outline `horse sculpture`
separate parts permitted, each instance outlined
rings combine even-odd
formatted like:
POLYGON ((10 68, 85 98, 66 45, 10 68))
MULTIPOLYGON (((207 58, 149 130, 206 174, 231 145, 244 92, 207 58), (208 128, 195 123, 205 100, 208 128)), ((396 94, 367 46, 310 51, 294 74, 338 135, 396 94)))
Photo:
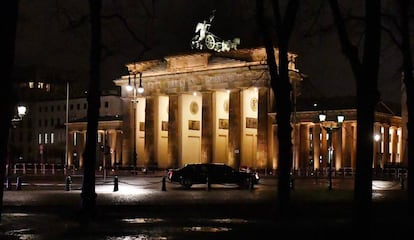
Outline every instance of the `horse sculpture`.
POLYGON ((232 49, 236 50, 238 45, 240 44, 240 38, 235 38, 232 40, 223 40, 219 37, 210 32, 211 23, 215 16, 215 9, 211 14, 208 21, 204 20, 203 22, 199 22, 196 26, 195 33, 197 34, 192 38, 191 47, 193 49, 197 49, 202 50, 205 48, 219 52, 229 51, 232 49))

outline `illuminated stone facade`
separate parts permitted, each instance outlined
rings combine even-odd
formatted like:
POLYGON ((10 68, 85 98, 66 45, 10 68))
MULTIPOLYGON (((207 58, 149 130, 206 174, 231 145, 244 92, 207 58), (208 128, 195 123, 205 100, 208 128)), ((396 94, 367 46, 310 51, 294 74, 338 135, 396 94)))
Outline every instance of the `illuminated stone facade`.
MULTIPOLYGON (((126 64, 130 75, 122 76, 114 81, 117 86, 121 87, 122 113, 122 120, 111 122, 111 126, 104 127, 100 121, 99 132, 110 133, 110 149, 106 158, 111 167, 117 165, 125 167, 134 165, 134 148, 137 154, 136 167, 152 166, 161 169, 180 167, 188 163, 226 163, 236 168, 246 166, 268 172, 277 170, 278 154, 277 124, 275 123, 274 98, 272 91, 269 87, 269 75, 264 48, 232 50, 224 53, 193 53, 166 57, 161 60, 142 61, 126 64), (145 91, 141 95, 126 91, 126 86, 131 83, 131 76, 140 76, 145 91)), ((316 120, 319 111, 297 111, 293 122, 293 165, 298 174, 304 175, 312 173, 316 170, 323 172, 327 167, 327 138, 331 137, 334 151, 332 165, 337 171, 356 168, 356 109, 329 110, 325 108, 332 114, 340 112, 345 115, 345 123, 329 137, 316 120)), ((388 164, 403 164, 401 156, 403 147, 401 117, 394 114, 377 112, 374 132, 382 135, 374 145, 373 167, 383 167, 388 164)), ((291 81, 298 85, 301 81, 301 75, 295 65, 296 54, 289 54, 291 81)))

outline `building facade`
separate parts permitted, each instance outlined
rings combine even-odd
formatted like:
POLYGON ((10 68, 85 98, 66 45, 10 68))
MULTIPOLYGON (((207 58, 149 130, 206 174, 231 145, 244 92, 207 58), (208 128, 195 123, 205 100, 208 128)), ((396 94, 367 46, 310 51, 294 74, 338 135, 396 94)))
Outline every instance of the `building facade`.
MULTIPOLYGON (((236 168, 249 167, 271 174, 278 168, 278 147, 276 115, 274 108, 274 96, 269 84, 270 78, 264 48, 252 48, 219 53, 197 52, 126 64, 129 73, 113 81, 121 90, 120 95, 102 96, 101 101, 100 118, 98 123, 97 168, 117 168, 128 167, 165 169, 180 167, 188 163, 225 163, 236 168), (128 91, 126 86, 132 86, 132 91, 128 91), (138 92, 142 85, 144 92, 138 92)), ((352 107, 299 108, 295 106, 292 115, 293 166, 296 173, 302 175, 324 172, 329 166, 339 172, 346 169, 353 171, 356 165, 356 109, 352 107), (316 119, 322 109, 328 114, 328 121, 324 124, 334 124, 332 117, 341 114, 345 116, 345 122, 332 133, 327 132, 316 119)), ((37 112, 32 118, 33 155, 33 163, 47 162, 63 163, 74 169, 82 168, 87 126, 86 118, 87 106, 86 98, 70 99, 69 108, 68 129, 55 127, 65 122, 66 100, 40 101, 31 109, 37 112), (59 147, 54 148, 54 154, 50 154, 52 135, 55 142, 60 142, 59 147), (45 154, 45 149, 49 153, 46 159, 45 154)), ((391 165, 407 166, 402 156, 405 144, 403 123, 400 116, 390 111, 377 110, 375 117, 374 130, 373 168, 384 168, 391 165)), ((303 82, 302 75, 295 63, 297 55, 289 53, 289 68, 292 85, 299 87, 303 82)), ((292 98, 296 99, 301 96, 294 91, 292 98)), ((275 48, 276 60, 278 52, 275 48)))
MULTIPOLYGON (((122 165, 151 166, 162 168, 180 167, 188 163, 225 163, 237 168, 246 166, 268 172, 274 172, 278 166, 278 150, 277 127, 273 105, 274 97, 270 87, 265 48, 235 50, 225 53, 196 53, 172 56, 168 56, 163 59, 130 63, 126 65, 130 74, 114 81, 121 89, 124 109, 123 116, 122 165), (138 84, 146 90, 141 94, 126 91, 126 86, 133 84, 137 88, 138 84)), ((331 166, 337 170, 346 169, 354 169, 356 164, 356 109, 341 109, 340 113, 345 115, 345 121, 341 127, 330 136, 315 119, 319 110, 295 112, 295 121, 292 121, 293 131, 293 166, 298 173, 305 174, 310 171, 326 169, 329 164, 329 137, 332 141, 331 166)), ((377 112, 374 132, 379 136, 374 145, 373 167, 383 167, 390 164, 404 165, 401 156, 403 146, 401 117, 391 113, 377 112)), ((290 62, 289 66, 291 82, 297 85, 301 85, 301 75, 295 64, 296 54, 289 54, 290 62)), ((333 113, 340 111, 333 109, 323 109, 333 113)))

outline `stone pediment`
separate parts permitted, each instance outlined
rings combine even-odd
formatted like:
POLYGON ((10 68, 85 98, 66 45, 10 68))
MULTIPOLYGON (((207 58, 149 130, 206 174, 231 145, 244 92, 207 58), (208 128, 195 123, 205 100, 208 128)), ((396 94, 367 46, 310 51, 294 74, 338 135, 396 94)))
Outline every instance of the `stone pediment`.
POLYGON ((184 55, 180 55, 165 57, 165 58, 167 65, 167 69, 165 70, 173 72, 179 70, 188 70, 195 69, 206 68, 208 64, 209 58, 212 55, 208 53, 202 53, 198 54, 184 55))
POLYGON ((132 63, 126 64, 127 69, 128 67, 128 72, 132 74, 136 74, 144 72, 144 71, 149 69, 162 63, 162 61, 158 60, 151 60, 149 61, 136 62, 132 63))

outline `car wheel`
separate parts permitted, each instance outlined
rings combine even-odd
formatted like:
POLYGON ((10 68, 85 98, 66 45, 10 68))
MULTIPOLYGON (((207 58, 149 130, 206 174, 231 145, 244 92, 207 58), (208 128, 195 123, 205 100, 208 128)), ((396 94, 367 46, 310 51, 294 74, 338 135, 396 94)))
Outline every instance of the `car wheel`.
POLYGON ((238 187, 247 188, 249 185, 249 180, 247 177, 246 179, 244 178, 240 180, 238 185, 240 186, 238 187))
POLYGON ((181 180, 181 185, 185 187, 186 188, 190 188, 192 186, 192 182, 191 179, 186 178, 181 180))

